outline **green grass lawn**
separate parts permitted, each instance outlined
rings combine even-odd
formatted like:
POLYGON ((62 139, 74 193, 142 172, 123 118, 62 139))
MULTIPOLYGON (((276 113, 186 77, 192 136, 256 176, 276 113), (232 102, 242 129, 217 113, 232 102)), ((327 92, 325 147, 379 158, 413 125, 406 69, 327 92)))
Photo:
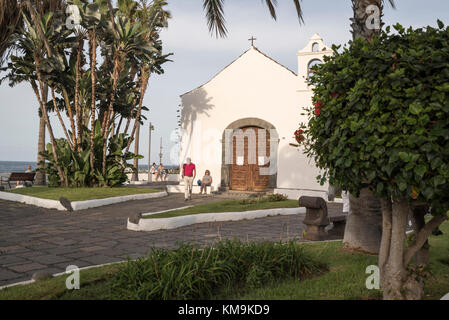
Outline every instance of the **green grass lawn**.
MULTIPOLYGON (((306 243, 297 244, 303 246, 319 260, 326 263, 329 267, 329 271, 317 276, 300 281, 292 280, 285 280, 266 284, 256 289, 242 288, 224 291, 215 297, 218 299, 338 299, 381 299, 381 292, 377 290, 368 290, 365 286, 366 277, 365 270, 368 265, 377 264, 377 256, 343 251, 341 241, 336 242, 306 243)), ((0 291, 0 300, 9 299, 109 299, 109 284, 113 275, 118 269, 118 264, 81 271, 81 289, 70 291, 65 289, 65 276, 43 281, 24 286, 19 286, 6 289, 0 291)), ((449 222, 445 222, 440 228, 444 235, 430 237, 430 270, 432 275, 426 282, 424 299, 439 299, 449 291, 449 222)))
POLYGON ((249 198, 244 200, 229 200, 210 203, 198 205, 183 209, 170 211, 152 215, 145 216, 141 217, 145 219, 162 218, 167 218, 188 215, 206 213, 229 212, 241 212, 245 211, 266 209, 281 208, 293 208, 298 207, 298 200, 269 201, 264 201, 254 200, 251 204, 249 198))
POLYGON ((34 186, 32 187, 27 187, 9 190, 7 192, 36 197, 46 199, 57 200, 61 197, 64 197, 71 201, 79 201, 99 199, 137 194, 160 192, 161 190, 142 188, 123 187, 105 188, 89 188, 85 187, 75 188, 51 187, 42 187, 34 186))

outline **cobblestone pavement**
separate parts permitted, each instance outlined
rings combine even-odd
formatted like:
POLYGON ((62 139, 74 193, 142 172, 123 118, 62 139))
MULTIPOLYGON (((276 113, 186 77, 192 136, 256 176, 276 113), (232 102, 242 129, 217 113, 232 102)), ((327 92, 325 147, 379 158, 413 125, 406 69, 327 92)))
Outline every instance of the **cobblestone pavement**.
MULTIPOLYGON (((70 213, 0 200, 0 286, 30 279, 33 273, 40 271, 54 273, 63 272, 69 264, 82 267, 125 260, 129 257, 133 259, 143 255, 152 247, 175 248, 178 242, 205 244, 221 239, 238 237, 237 238, 257 241, 266 240, 274 241, 301 238, 304 214, 289 216, 280 216, 231 222, 204 223, 166 231, 138 232, 126 230, 127 217, 136 212, 152 212, 186 206, 182 194, 172 194, 164 198, 132 201, 70 213)), ((223 200, 223 197, 203 197, 196 195, 188 205, 223 200)))

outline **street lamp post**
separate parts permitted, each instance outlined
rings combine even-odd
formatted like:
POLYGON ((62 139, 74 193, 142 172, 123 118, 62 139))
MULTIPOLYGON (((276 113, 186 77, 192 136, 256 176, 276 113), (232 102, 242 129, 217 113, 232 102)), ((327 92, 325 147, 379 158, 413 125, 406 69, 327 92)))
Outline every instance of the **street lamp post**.
POLYGON ((151 133, 154 129, 154 127, 150 121, 149 126, 149 139, 148 156, 148 183, 150 183, 151 179, 150 169, 151 165, 151 139, 152 133, 151 133))

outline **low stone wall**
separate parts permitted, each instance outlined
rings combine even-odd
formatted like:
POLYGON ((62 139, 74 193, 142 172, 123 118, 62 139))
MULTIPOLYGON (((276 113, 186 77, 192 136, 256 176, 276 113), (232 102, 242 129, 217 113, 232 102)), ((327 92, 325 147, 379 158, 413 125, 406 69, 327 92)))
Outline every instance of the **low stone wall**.
POLYGON ((309 196, 320 197, 326 200, 326 202, 328 198, 328 194, 326 191, 314 190, 292 189, 294 188, 278 188, 274 189, 274 193, 285 194, 288 198, 288 199, 297 200, 302 196, 309 196))
MULTIPOLYGON (((132 200, 139 200, 163 197, 169 195, 164 190, 163 192, 149 193, 130 195, 115 197, 82 201, 75 201, 70 203, 74 211, 82 210, 90 208, 98 207, 132 200)), ((67 209, 57 200, 44 199, 40 198, 23 195, 7 192, 0 192, 0 199, 18 202, 32 205, 49 209, 56 209, 62 211, 67 211, 67 209)))
MULTIPOLYGON (((184 184, 180 184, 178 185, 168 185, 167 187, 167 191, 170 193, 183 193, 185 192, 185 188, 184 184)), ((192 193, 195 194, 199 194, 200 190, 201 192, 201 187, 197 185, 194 184, 192 188, 192 193)), ((207 194, 209 194, 214 191, 215 191, 215 187, 213 186, 208 186, 207 189, 207 194)))
MULTIPOLYGON (((194 224, 212 222, 231 221, 248 220, 271 216, 282 215, 288 215, 305 214, 306 209, 301 207, 296 208, 282 208, 259 210, 240 212, 203 213, 193 215, 179 216, 181 217, 146 219, 133 217, 132 219, 128 218, 127 227, 129 230, 138 231, 149 231, 173 229, 194 224)), ((154 213, 143 214, 140 216, 146 216, 162 212, 156 212, 154 213)), ((172 209, 163 212, 171 211, 176 209, 172 209)))
MULTIPOLYGON (((148 173, 139 173, 138 175, 139 179, 139 183, 140 181, 142 185, 148 183, 148 173)), ((164 181, 171 181, 175 182, 180 181, 180 175, 178 174, 168 174, 167 177, 168 178, 164 181)), ((127 175, 129 182, 131 179, 132 175, 133 174, 129 173, 127 175)), ((153 179, 153 175, 151 175, 151 179, 153 179)), ((152 180, 151 180, 151 182, 156 182, 152 180)), ((158 183, 160 180, 159 178, 158 183)))

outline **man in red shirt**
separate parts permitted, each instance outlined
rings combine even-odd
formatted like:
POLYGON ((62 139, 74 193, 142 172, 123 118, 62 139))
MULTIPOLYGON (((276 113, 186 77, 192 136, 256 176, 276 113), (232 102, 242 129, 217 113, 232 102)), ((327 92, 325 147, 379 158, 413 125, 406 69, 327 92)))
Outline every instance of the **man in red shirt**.
POLYGON ((195 164, 191 163, 191 158, 188 157, 185 164, 183 164, 182 171, 182 179, 184 180, 185 190, 185 201, 190 200, 191 200, 192 189, 193 187, 193 182, 195 178, 196 174, 196 169, 195 164))

